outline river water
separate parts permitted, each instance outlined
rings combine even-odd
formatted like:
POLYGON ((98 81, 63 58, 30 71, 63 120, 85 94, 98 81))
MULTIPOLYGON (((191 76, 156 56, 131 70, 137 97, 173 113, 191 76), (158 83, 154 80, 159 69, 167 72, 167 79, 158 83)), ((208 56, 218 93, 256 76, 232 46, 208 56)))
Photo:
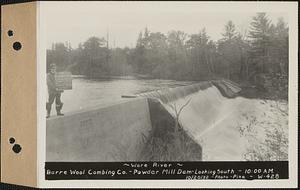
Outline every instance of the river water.
MULTIPOLYGON (((258 99, 249 99, 241 97, 230 99, 223 97, 214 86, 206 90, 200 91, 191 95, 174 100, 168 103, 180 105, 185 103, 191 98, 190 104, 185 108, 180 117, 180 122, 186 131, 190 133, 193 137, 203 147, 203 159, 208 161, 233 160, 241 161, 241 160, 264 161, 287 160, 288 156, 288 111, 287 102, 282 102, 258 99)), ((73 78, 73 90, 66 90, 62 95, 62 100, 64 104, 63 110, 65 113, 77 111, 91 107, 113 104, 124 101, 123 95, 132 95, 154 90, 174 87, 192 84, 193 82, 176 81, 168 80, 145 80, 129 79, 95 80, 90 80, 82 78, 73 78)))
POLYGON ((131 95, 158 89, 180 86, 185 85, 191 84, 194 82, 182 81, 165 80, 153 79, 149 80, 133 79, 115 79, 107 80, 109 79, 101 80, 90 80, 83 78, 74 78, 72 82, 73 82, 73 90, 65 90, 62 94, 62 101, 64 104, 63 111, 66 113, 70 112, 77 111, 87 108, 92 107, 115 103, 122 101, 122 95, 131 95))

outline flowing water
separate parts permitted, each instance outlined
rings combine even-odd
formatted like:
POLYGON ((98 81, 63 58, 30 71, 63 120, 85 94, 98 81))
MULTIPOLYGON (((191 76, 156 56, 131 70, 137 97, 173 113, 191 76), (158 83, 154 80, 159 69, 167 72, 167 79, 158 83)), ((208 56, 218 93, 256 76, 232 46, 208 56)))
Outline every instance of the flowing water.
POLYGON ((143 96, 158 98, 167 110, 175 117, 177 112, 182 108, 179 118, 179 122, 186 132, 197 142, 203 147, 203 160, 211 161, 240 160, 288 160, 288 113, 287 102, 283 102, 257 99, 249 99, 241 97, 231 98, 225 98, 214 85, 208 84, 203 88, 192 82, 187 82, 167 80, 90 80, 78 78, 73 80, 73 89, 65 91, 62 95, 62 100, 64 103, 64 112, 68 112, 77 111, 86 108, 101 105, 114 103, 123 101, 121 97, 123 95, 141 94, 143 96), (172 87, 184 86, 177 88, 172 87))
POLYGON ((288 159, 288 117, 287 102, 253 99, 247 99, 242 97, 228 98, 221 94, 218 88, 208 81, 207 83, 198 84, 141 94, 141 96, 159 99, 167 111, 172 114, 174 118, 178 118, 180 124, 189 135, 202 146, 203 158, 204 161, 239 161, 243 160, 256 161, 275 161, 288 159))
POLYGON ((167 80, 160 80, 156 79, 152 80, 137 80, 133 79, 129 80, 125 79, 99 80, 90 80, 82 78, 73 78, 73 90, 65 90, 62 94, 61 99, 64 104, 63 111, 66 113, 80 110, 91 107, 104 105, 108 105, 114 103, 120 102, 125 98, 121 98, 122 95, 131 95, 149 91, 154 90, 191 84, 194 82, 190 82, 167 80))

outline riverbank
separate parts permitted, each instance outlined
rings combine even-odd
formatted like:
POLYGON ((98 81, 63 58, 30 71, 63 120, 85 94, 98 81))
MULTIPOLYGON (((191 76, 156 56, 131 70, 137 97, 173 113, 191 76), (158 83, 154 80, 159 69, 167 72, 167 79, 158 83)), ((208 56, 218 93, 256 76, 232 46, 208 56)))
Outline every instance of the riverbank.
POLYGON ((286 100, 286 102, 288 98, 287 95, 283 95, 283 94, 277 91, 277 92, 268 91, 265 89, 263 89, 253 85, 241 85, 241 92, 238 93, 238 97, 239 96, 250 99, 259 99, 272 100, 279 101, 286 100))
MULTIPOLYGON (((215 80, 220 80, 223 78, 217 77, 204 78, 200 80, 193 80, 189 79, 183 80, 171 79, 157 78, 147 75, 133 74, 135 75, 113 76, 99 76, 90 78, 84 75, 72 75, 73 79, 84 79, 93 81, 118 80, 134 80, 151 81, 155 81, 158 83, 154 86, 165 86, 165 83, 169 83, 171 80, 173 84, 176 80, 178 84, 183 83, 182 85, 191 84, 199 82, 215 80)), ((252 84, 248 82, 242 82, 236 82, 238 86, 242 89, 237 95, 245 98, 254 99, 258 99, 279 100, 283 100, 287 99, 286 94, 285 96, 281 96, 279 95, 283 93, 277 92, 278 93, 273 93, 265 89, 261 86, 257 86, 252 84)), ((174 87, 179 85, 173 85, 170 87, 174 87)))
MULTIPOLYGON (((286 140, 288 136, 288 122, 287 102, 283 102, 258 98, 245 98, 241 96, 228 97, 223 93, 214 85, 210 85, 202 88, 194 88, 193 82, 165 80, 154 79, 140 80, 135 79, 131 80, 116 79, 112 80, 108 79, 104 80, 90 80, 83 78, 77 78, 73 80, 74 89, 70 90, 66 90, 62 95, 62 100, 64 103, 64 110, 67 116, 68 112, 89 109, 94 106, 111 105, 125 99, 120 96, 127 94, 140 94, 144 92, 148 92, 153 95, 159 95, 162 101, 165 109, 176 117, 160 120, 154 119, 151 123, 159 129, 165 129, 161 131, 157 130, 150 134, 149 141, 145 142, 144 153, 140 156, 146 156, 142 159, 173 160, 177 160, 183 158, 186 160, 204 160, 208 161, 217 160, 235 160, 239 161, 244 160, 278 160, 285 159, 287 155, 287 145, 286 140), (181 126, 188 136, 183 135, 179 132, 175 133, 170 129, 176 125, 181 126), (194 140, 202 148, 200 149, 193 145, 194 140), (176 110, 183 110, 180 115, 176 116, 176 110), (274 146, 279 147, 282 152, 275 152, 278 150, 274 146), (264 150, 262 153, 254 152, 257 150, 264 150), (174 122, 174 118, 178 118, 178 122, 174 122), (160 95, 158 90, 165 92, 160 95)), ((156 114, 162 117, 162 113, 156 110, 151 114, 156 114)), ((136 110, 129 113, 133 116, 136 110)), ((258 95, 254 90, 253 95, 258 95)))

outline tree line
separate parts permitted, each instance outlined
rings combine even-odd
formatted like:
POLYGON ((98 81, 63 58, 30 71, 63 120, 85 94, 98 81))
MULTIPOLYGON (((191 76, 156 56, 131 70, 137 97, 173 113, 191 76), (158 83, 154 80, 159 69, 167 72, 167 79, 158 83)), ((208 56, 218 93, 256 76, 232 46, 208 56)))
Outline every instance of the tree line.
POLYGON ((210 39, 209 35, 204 28, 195 34, 188 34, 183 31, 172 30, 165 34, 158 32, 151 32, 147 27, 139 33, 135 47, 115 48, 110 48, 106 38, 91 37, 83 43, 79 44, 78 48, 73 49, 68 42, 53 44, 51 49, 47 51, 47 66, 54 61, 58 66, 59 70, 69 70, 74 74, 84 75, 91 78, 132 75, 153 78, 183 80, 203 80, 215 78, 227 78, 238 82, 243 81, 253 83, 259 83, 261 76, 271 76, 271 78, 278 76, 287 78, 288 72, 288 53, 289 49, 288 38, 288 25, 282 18, 278 19, 277 23, 273 24, 266 13, 257 13, 252 19, 247 32, 243 33, 238 32, 233 22, 229 21, 225 24, 221 39, 214 41, 210 39))

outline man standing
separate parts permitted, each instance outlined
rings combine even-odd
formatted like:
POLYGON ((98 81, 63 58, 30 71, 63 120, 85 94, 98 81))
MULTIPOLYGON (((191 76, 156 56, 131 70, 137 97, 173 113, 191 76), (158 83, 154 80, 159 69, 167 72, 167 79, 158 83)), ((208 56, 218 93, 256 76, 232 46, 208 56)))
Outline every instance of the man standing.
POLYGON ((63 90, 57 88, 56 85, 55 76, 56 70, 56 66, 54 63, 50 64, 50 71, 47 75, 47 79, 48 93, 49 96, 48 101, 46 104, 47 114, 46 118, 50 118, 51 108, 54 101, 55 100, 57 114, 58 116, 62 116, 65 115, 61 113, 61 110, 63 106, 63 104, 61 101, 61 92, 62 94, 63 90))

